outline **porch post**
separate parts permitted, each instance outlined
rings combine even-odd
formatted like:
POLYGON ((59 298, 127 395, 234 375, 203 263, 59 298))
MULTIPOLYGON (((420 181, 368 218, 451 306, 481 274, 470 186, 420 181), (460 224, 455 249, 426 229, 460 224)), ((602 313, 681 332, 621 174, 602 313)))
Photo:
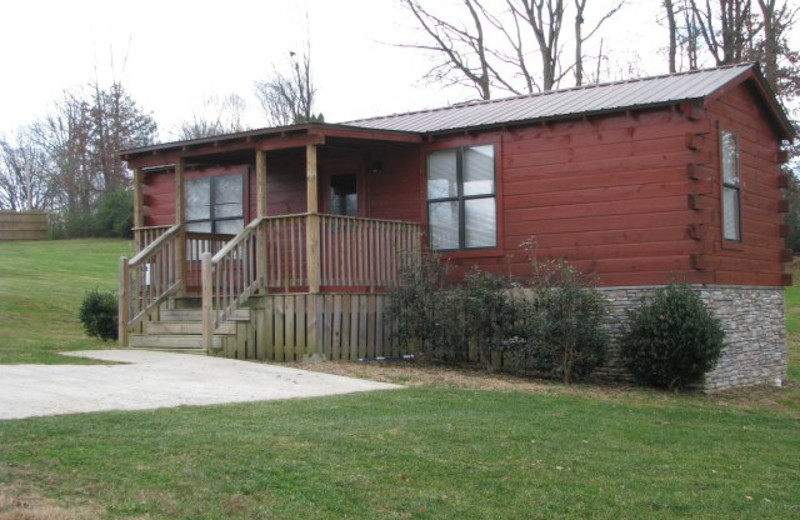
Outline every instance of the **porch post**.
MULTIPOLYGON (((263 217, 267 216, 267 174, 266 151, 256 150, 256 173, 257 195, 257 217, 263 217)), ((257 232, 256 242, 257 248, 256 261, 258 284, 261 289, 266 286, 267 265, 266 246, 266 231, 259 229, 257 232)))
POLYGON ((180 226, 177 236, 175 256, 176 268, 179 284, 178 291, 179 295, 184 295, 186 288, 186 246, 185 211, 184 167, 183 159, 177 159, 175 166, 175 172, 174 176, 175 188, 175 223, 180 226))
MULTIPOLYGON (((143 217, 143 197, 142 182, 143 184, 142 172, 140 168, 135 168, 133 171, 133 207, 134 215, 133 224, 134 228, 139 228, 143 227, 144 220, 143 217)), ((136 231, 134 235, 135 245, 135 251, 138 253, 142 248, 142 242, 141 231, 136 231)))
POLYGON ((318 201, 317 170, 317 152, 316 145, 306 145, 307 205, 307 214, 306 240, 307 250, 307 272, 309 289, 309 293, 318 293, 320 286, 320 247, 318 201))
POLYGON ((317 150, 316 145, 306 145, 307 206, 306 229, 306 250, 307 272, 309 291, 307 308, 309 312, 307 318, 306 354, 317 353, 319 341, 317 324, 319 316, 317 303, 319 299, 320 279, 319 273, 320 255, 317 175, 317 150))
POLYGON ((120 347, 127 347, 129 343, 128 334, 128 320, 130 312, 129 304, 130 300, 129 289, 130 291, 130 274, 128 268, 128 257, 122 256, 119 261, 119 272, 118 315, 118 343, 120 347))

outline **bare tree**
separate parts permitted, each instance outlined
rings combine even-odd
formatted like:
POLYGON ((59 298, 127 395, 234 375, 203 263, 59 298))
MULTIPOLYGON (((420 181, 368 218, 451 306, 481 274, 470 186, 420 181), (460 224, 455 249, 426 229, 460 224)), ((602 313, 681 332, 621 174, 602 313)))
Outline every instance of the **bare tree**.
POLYGON ((673 0, 663 0, 663 6, 666 12, 668 26, 669 42, 668 52, 669 72, 674 74, 677 70, 676 62, 677 52, 677 40, 678 32, 676 20, 676 12, 673 0))
MULTIPOLYGON (((576 83, 579 86, 583 84, 584 76, 584 63, 583 44, 586 42, 600 29, 604 22, 610 18, 624 6, 626 0, 621 0, 613 7, 608 10, 588 33, 586 36, 583 36, 583 24, 585 23, 584 14, 587 0, 575 0, 576 15, 575 16, 575 64, 574 64, 576 83)), ((601 52, 598 58, 598 63, 602 58, 602 44, 600 45, 601 52)))
POLYGON ((563 0, 505 0, 504 10, 485 0, 462 0, 464 8, 460 13, 436 14, 423 4, 423 0, 402 0, 413 15, 429 43, 400 46, 430 51, 440 59, 424 77, 450 84, 461 84, 474 87, 482 99, 489 99, 494 88, 518 94, 554 89, 570 71, 574 70, 577 85, 585 81, 584 65, 585 55, 584 44, 597 33, 603 23, 621 9, 626 0, 619 0, 585 33, 585 11, 588 0, 574 0, 575 15, 575 60, 564 60, 563 30, 568 4, 563 0))
POLYGON ((91 86, 90 128, 92 164, 102 177, 102 190, 106 193, 111 193, 128 183, 128 171, 119 156, 119 150, 150 144, 155 140, 156 124, 152 117, 143 111, 125 90, 120 82, 114 81, 107 89, 103 89, 96 80, 91 86))
POLYGON ((324 119, 321 113, 315 113, 316 88, 312 79, 310 51, 307 44, 306 52, 299 56, 294 52, 289 52, 289 59, 290 73, 279 72, 277 68, 273 66, 273 74, 270 80, 255 82, 255 91, 269 123, 276 126, 283 126, 314 121, 320 121, 324 119))
POLYGON ((791 7, 787 0, 780 2, 776 0, 757 0, 762 17, 762 24, 763 30, 761 39, 757 44, 757 57, 764 65, 764 71, 766 79, 777 93, 786 100, 795 98, 800 92, 800 51, 792 47, 788 40, 788 35, 796 30, 797 18, 800 7, 791 7))
POLYGON ((235 92, 221 99, 213 96, 203 98, 201 111, 193 114, 191 119, 183 122, 178 129, 177 134, 178 139, 185 140, 196 139, 224 134, 244 131, 246 128, 242 118, 247 108, 247 102, 235 92))
POLYGON ((13 211, 41 210, 51 208, 53 201, 53 185, 47 173, 46 163, 47 159, 43 152, 32 139, 28 129, 24 128, 18 131, 14 143, 4 140, 0 140, 0 209, 9 209, 13 211))
POLYGON ((699 6, 697 0, 690 0, 689 5, 695 16, 699 30, 707 50, 713 57, 718 65, 722 65, 741 62, 747 60, 753 48, 753 36, 758 32, 759 28, 754 26, 755 21, 752 15, 751 0, 718 0, 718 7, 712 5, 709 0, 699 6))
POLYGON ((485 42, 483 23, 478 11, 483 9, 478 0, 462 0, 468 13, 471 26, 454 22, 450 22, 426 9, 418 0, 403 0, 403 2, 417 20, 421 28, 434 43, 404 46, 430 51, 439 54, 441 59, 426 73, 425 77, 432 80, 448 82, 452 84, 467 84, 475 87, 481 99, 491 99, 491 82, 488 53, 485 42))

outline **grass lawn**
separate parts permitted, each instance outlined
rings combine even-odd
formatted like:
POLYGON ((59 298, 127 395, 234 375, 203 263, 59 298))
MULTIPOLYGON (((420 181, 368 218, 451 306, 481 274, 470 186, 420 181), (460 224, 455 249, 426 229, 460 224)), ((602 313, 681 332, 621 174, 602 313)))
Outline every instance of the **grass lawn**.
MULTIPOLYGON (((583 518, 800 518, 800 309, 800 288, 787 288, 787 327, 791 349, 791 382, 786 389, 760 388, 711 395, 674 394, 631 388, 563 385, 487 373, 387 364, 320 363, 309 368, 403 383, 408 389, 324 398, 138 412, 112 412, 0 422, 0 519, 76 520, 100 518, 173 519, 434 518, 438 519, 583 518)), ((128 251, 126 242, 76 241, 0 246, 0 360, 55 360, 54 351, 103 345, 82 338, 74 313, 86 288, 115 286, 117 256, 128 251), (61 325, 41 326, 32 314, 48 315, 46 308, 63 314, 61 325), (3 336, 30 337, 29 355, 3 336), (28 322, 27 329, 6 317, 7 308, 28 322), (37 286, 39 271, 49 272, 49 282, 37 286), (94 267, 77 269, 81 255, 94 267), (15 303, 5 301, 9 286, 15 291, 15 303), (59 288, 59 269, 68 288, 59 288), (78 278, 91 271, 93 275, 79 284, 78 278)))
POLYGON ((57 355, 58 351, 109 347, 109 343, 90 339, 85 336, 78 318, 79 307, 86 292, 94 288, 116 290, 117 284, 118 258, 123 255, 130 256, 132 252, 131 241, 89 239, 75 240, 0 243, 0 363, 42 363, 51 364, 84 363, 88 361, 57 355))

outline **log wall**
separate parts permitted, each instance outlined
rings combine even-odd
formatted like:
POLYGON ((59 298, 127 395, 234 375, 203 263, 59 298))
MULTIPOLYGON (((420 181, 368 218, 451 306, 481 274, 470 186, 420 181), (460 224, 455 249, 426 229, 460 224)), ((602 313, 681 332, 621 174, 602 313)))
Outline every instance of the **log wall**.
POLYGON ((780 285, 782 281, 779 200, 777 151, 778 141, 746 87, 742 85, 705 109, 682 109, 678 107, 601 116, 442 140, 428 146, 427 151, 449 147, 493 143, 497 146, 498 248, 487 250, 443 254, 454 267, 452 276, 457 279, 475 265, 495 274, 524 277, 531 272, 529 243, 537 258, 564 258, 585 272, 597 275, 599 284, 606 286, 658 285, 673 281, 751 285, 780 285), (744 247, 727 250, 721 242, 720 215, 719 124, 740 133, 741 145, 744 247), (736 114, 733 106, 745 107, 736 114))

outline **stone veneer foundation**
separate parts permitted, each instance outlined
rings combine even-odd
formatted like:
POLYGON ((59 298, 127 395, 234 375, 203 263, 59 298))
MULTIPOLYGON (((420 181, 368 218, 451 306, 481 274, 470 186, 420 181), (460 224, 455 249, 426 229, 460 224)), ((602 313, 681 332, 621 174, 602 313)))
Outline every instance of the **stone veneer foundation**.
MULTIPOLYGON (((704 389, 708 391, 763 384, 780 385, 787 379, 787 353, 785 332, 784 290, 780 287, 725 286, 721 285, 690 285, 697 292, 720 321, 726 334, 725 347, 716 366, 706 377, 704 389)), ((598 373, 599 377, 629 381, 630 377, 621 366, 617 339, 622 322, 627 318, 625 312, 641 305, 642 299, 648 297, 661 286, 599 288, 607 300, 609 314, 608 323, 613 339, 610 349, 610 360, 598 373)))

